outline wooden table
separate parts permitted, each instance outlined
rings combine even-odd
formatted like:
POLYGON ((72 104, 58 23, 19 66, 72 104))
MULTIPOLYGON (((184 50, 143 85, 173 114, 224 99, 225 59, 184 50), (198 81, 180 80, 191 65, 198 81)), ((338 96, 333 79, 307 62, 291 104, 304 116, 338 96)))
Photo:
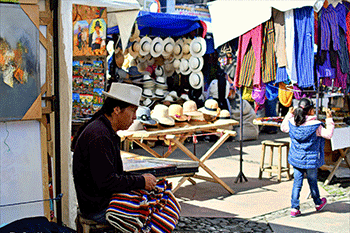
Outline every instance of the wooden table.
POLYGON ((178 128, 172 128, 150 131, 146 131, 124 132, 118 133, 122 140, 131 141, 137 144, 156 158, 167 158, 178 148, 181 150, 194 161, 199 162, 199 167, 203 169, 210 177, 195 174, 191 176, 184 176, 179 182, 177 186, 173 191, 175 192, 187 179, 193 184, 197 184, 191 177, 217 183, 223 186, 229 193, 233 194, 235 192, 215 174, 210 168, 205 165, 205 161, 231 136, 235 136, 237 135, 235 131, 221 129, 229 126, 238 125, 238 122, 234 120, 228 120, 227 122, 217 123, 218 124, 210 123, 203 125, 189 125, 178 128), (222 135, 203 156, 199 159, 187 148, 183 145, 187 137, 193 136, 197 132, 214 132, 222 135), (163 156, 160 155, 142 141, 145 140, 169 140, 172 144, 171 149, 166 152, 163 156))
POLYGON ((347 158, 347 153, 350 148, 350 127, 348 126, 349 127, 335 128, 334 131, 333 136, 330 141, 331 141, 331 145, 332 151, 339 151, 340 155, 338 159, 335 163, 330 166, 328 165, 330 164, 326 164, 326 166, 330 167, 331 172, 327 178, 324 184, 327 185, 332 179, 336 171, 339 167, 342 161, 345 160, 346 164, 350 170, 350 161, 348 157, 347 158))

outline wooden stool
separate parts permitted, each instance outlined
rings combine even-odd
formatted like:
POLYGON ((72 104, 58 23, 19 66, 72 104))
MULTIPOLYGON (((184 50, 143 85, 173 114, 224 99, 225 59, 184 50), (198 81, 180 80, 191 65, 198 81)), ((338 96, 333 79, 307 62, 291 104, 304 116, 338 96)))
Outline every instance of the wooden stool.
POLYGON ((269 172, 270 177, 272 172, 273 173, 277 173, 278 175, 278 180, 280 183, 281 179, 281 173, 283 172, 287 172, 287 178, 289 181, 290 177, 290 166, 288 162, 289 142, 283 142, 266 140, 261 142, 262 144, 262 153, 260 166, 259 173, 259 179, 263 178, 262 177, 262 173, 265 172, 269 172), (270 161, 269 166, 264 166, 265 155, 266 147, 269 146, 270 148, 270 161), (273 151, 274 147, 278 147, 278 164, 279 165, 275 166, 272 165, 273 161, 273 151), (282 148, 286 146, 286 167, 282 167, 282 148))
POLYGON ((79 210, 78 210, 76 219, 75 221, 76 225, 77 233, 81 233, 100 232, 118 232, 112 225, 106 224, 101 224, 93 220, 87 219, 83 217, 79 210))

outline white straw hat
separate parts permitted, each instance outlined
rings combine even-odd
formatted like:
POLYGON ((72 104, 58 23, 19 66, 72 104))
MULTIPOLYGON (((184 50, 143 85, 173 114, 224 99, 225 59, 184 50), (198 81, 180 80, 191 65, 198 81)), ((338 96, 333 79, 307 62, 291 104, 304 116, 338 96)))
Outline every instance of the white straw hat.
POLYGON ((192 100, 188 100, 183 103, 183 111, 184 115, 193 116, 203 116, 203 113, 198 111, 196 102, 192 100))
POLYGON ((163 102, 167 102, 167 101, 171 103, 175 102, 175 101, 174 97, 168 94, 162 101, 163 102))
POLYGON ((154 98, 158 99, 162 99, 165 98, 166 94, 166 91, 162 88, 157 88, 154 93, 154 98))
POLYGON ((156 77, 156 79, 155 83, 157 87, 157 88, 162 89, 167 89, 168 85, 167 87, 167 79, 166 77, 158 76, 160 77, 156 77))
POLYGON ((129 48, 129 52, 132 57, 135 58, 139 55, 140 47, 140 43, 139 41, 141 40, 136 40, 132 42, 130 47, 129 48))
POLYGON ((150 37, 146 36, 144 37, 140 40, 140 49, 139 51, 140 55, 144 56, 150 53, 151 49, 151 47, 152 39, 150 37))
POLYGON ((134 105, 139 106, 142 90, 143 89, 135 85, 125 83, 121 83, 113 82, 111 85, 110 89, 108 92, 102 91, 103 94, 107 97, 113 98, 134 105))
POLYGON ((176 120, 174 121, 187 121, 188 119, 188 117, 183 114, 183 107, 181 105, 177 104, 171 104, 169 107, 168 112, 169 110, 169 116, 170 116, 176 120))
POLYGON ((174 59, 173 65, 176 72, 176 73, 180 73, 180 68, 181 60, 179 59, 174 59))
POLYGON ((174 126, 175 124, 175 120, 169 116, 168 109, 168 107, 162 104, 157 104, 154 108, 151 113, 151 117, 154 119, 155 119, 161 124, 169 126, 174 126))
POLYGON ((150 88, 144 88, 142 91, 142 96, 145 98, 154 98, 154 94, 152 89, 150 88))
POLYGON ((165 76, 165 74, 164 67, 162 66, 158 66, 154 69, 156 70, 154 71, 156 76, 165 76))
POLYGON ((189 60, 188 60, 184 58, 181 59, 180 68, 180 72, 184 75, 188 75, 191 71, 191 70, 189 66, 189 60))
MULTIPOLYGON (((231 116, 229 111, 225 109, 221 110, 219 114, 216 119, 218 119, 213 123, 215 124, 231 122, 237 122, 233 119, 231 119, 231 116)), ((233 126, 229 126, 231 125, 222 127, 223 129, 232 130, 233 128, 233 126)))
POLYGON ((212 99, 207 99, 205 102, 204 107, 203 107, 198 110, 204 114, 213 116, 217 116, 219 113, 220 112, 220 108, 218 106, 218 102, 216 100, 212 99))
POLYGON ((172 96, 176 101, 178 98, 179 98, 176 91, 170 91, 168 95, 172 96))
POLYGON ((170 57, 168 56, 172 55, 175 45, 175 42, 173 38, 170 37, 166 38, 163 42, 163 44, 164 46, 162 55, 165 57, 170 57))
POLYGON ((173 65, 173 61, 175 60, 170 61, 166 60, 169 62, 165 62, 164 67, 165 76, 167 77, 171 77, 175 71, 175 69, 173 65))
POLYGON ((189 38, 185 39, 184 38, 183 47, 183 58, 189 59, 191 55, 190 50, 191 41, 193 41, 189 38))
POLYGON ((149 99, 151 98, 146 98, 142 103, 142 105, 147 107, 151 108, 151 107, 155 102, 156 101, 149 99))
POLYGON ((189 77, 189 82, 191 86, 195 89, 199 89, 203 86, 204 82, 204 77, 202 72, 192 72, 190 76, 189 77))
POLYGON ((180 38, 175 42, 174 50, 173 48, 173 54, 175 58, 180 59, 182 58, 183 52, 183 40, 184 39, 180 38))
POLYGON ((206 53, 207 47, 205 39, 201 37, 197 37, 193 39, 190 45, 190 52, 192 56, 200 57, 205 55, 204 54, 206 53))
POLYGON ((157 38, 154 38, 151 44, 151 48, 150 53, 152 56, 153 57, 158 57, 162 54, 163 50, 163 39, 159 37, 155 37, 157 38))
POLYGON ((204 60, 203 57, 199 57, 191 56, 189 60, 189 66, 192 72, 198 72, 202 70, 204 64, 204 60))

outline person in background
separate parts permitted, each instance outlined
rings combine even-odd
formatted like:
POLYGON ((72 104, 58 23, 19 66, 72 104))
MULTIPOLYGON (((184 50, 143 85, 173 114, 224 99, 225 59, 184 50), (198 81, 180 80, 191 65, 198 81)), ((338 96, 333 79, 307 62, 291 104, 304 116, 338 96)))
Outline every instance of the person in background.
POLYGON ((80 128, 72 143, 72 148, 74 149, 73 160, 73 174, 78 203, 80 211, 85 218, 93 220, 100 223, 107 223, 105 216, 112 194, 126 192, 139 189, 153 190, 156 185, 156 179, 152 174, 134 175, 128 175, 124 173, 120 150, 120 139, 116 133, 118 130, 127 130, 136 118, 136 111, 138 107, 141 96, 142 88, 133 85, 122 83, 112 83, 109 92, 102 92, 106 97, 105 101, 101 109, 93 115, 92 119, 80 128))
POLYGON ((324 164, 324 138, 329 139, 332 137, 334 129, 334 124, 331 111, 327 108, 326 115, 326 127, 323 127, 322 123, 316 119, 314 106, 312 101, 308 98, 301 98, 296 109, 290 108, 280 127, 282 132, 289 133, 291 140, 291 145, 288 156, 288 162, 294 167, 294 180, 291 199, 291 217, 296 217, 301 215, 299 200, 300 192, 302 187, 304 174, 306 173, 311 192, 312 197, 316 207, 316 211, 321 211, 327 203, 326 198, 320 198, 319 190, 317 184, 317 169, 324 164))

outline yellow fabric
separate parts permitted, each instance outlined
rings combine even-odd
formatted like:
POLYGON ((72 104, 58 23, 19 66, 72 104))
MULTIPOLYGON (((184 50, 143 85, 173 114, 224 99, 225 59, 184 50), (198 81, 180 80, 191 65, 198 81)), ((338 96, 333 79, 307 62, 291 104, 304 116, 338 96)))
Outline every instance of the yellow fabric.
POLYGON ((282 82, 280 82, 279 85, 278 95, 280 103, 284 106, 286 107, 290 107, 292 103, 293 95, 293 91, 286 88, 286 84, 282 82))
POLYGON ((254 102, 254 99, 252 97, 252 88, 246 87, 243 88, 242 99, 244 99, 250 102, 254 102))

